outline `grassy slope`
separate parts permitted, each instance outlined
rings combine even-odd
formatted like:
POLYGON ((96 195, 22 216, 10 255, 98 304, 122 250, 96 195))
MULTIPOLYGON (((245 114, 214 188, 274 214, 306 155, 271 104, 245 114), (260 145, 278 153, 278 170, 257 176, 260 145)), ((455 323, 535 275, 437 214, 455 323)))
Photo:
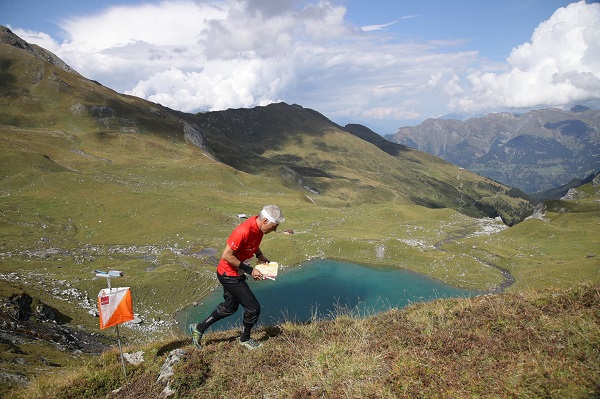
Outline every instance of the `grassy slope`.
MULTIPOLYGON (((23 170, 21 177, 4 186, 3 209, 3 252, 55 247, 76 250, 82 241, 99 248, 146 243, 161 243, 170 248, 190 248, 220 247, 225 236, 237 221, 233 215, 238 212, 253 212, 265 199, 259 193, 256 198, 248 198, 246 190, 261 191, 260 183, 249 176, 211 162, 191 168, 182 154, 171 161, 178 170, 167 177, 169 184, 157 178, 158 164, 145 165, 132 158, 133 170, 112 162, 101 172, 82 173, 84 165, 78 165, 79 172, 49 171, 36 177, 23 170), (213 182, 198 183, 194 190, 193 175, 201 170, 201 175, 223 173, 228 178, 218 179, 219 185, 228 182, 234 187, 221 187, 213 182), (216 202, 218 190, 235 191, 234 186, 240 191, 240 206, 216 202), (60 184, 66 178, 78 182, 65 189, 60 184), (180 198, 175 204, 169 199, 180 198), (80 194, 93 193, 87 198, 80 194)), ((517 279, 514 288, 547 285, 567 286, 576 281, 595 281, 598 268, 597 257, 592 256, 597 240, 593 235, 578 234, 581 238, 575 246, 568 238, 572 236, 571 222, 589 225, 582 232, 591 231, 598 222, 598 211, 587 213, 549 213, 550 221, 529 220, 500 234, 445 244, 446 253, 433 248, 436 243, 466 229, 477 230, 475 220, 449 210, 432 210, 416 206, 399 205, 328 208, 309 205, 291 207, 299 202, 296 192, 278 194, 278 202, 288 206, 286 226, 296 230, 298 234, 269 236, 264 249, 287 265, 309 257, 320 256, 405 267, 423 272, 452 283, 469 287, 490 287, 501 282, 501 276, 473 259, 470 255, 505 259, 517 279), (562 270, 568 264, 576 269, 549 279, 539 272, 540 267, 562 270), (567 248, 556 246, 557 241, 547 240, 546 230, 562 235, 567 248), (407 239, 423 243, 416 247, 404 244, 407 239), (385 246, 384 256, 377 257, 377 247, 385 246), (570 261, 560 262, 559 256, 570 261)), ((92 298, 104 282, 93 277, 92 270, 114 268, 126 271, 125 284, 134 286, 136 309, 149 320, 153 317, 165 317, 197 296, 214 269, 203 260, 178 254, 169 249, 159 251, 155 262, 144 261, 140 254, 111 255, 90 251, 89 256, 77 251, 71 254, 38 259, 25 256, 4 257, 1 261, 2 270, 36 274, 23 288, 38 294, 47 302, 73 317, 75 324, 96 328, 96 321, 74 303, 54 300, 39 286, 55 279, 65 279, 92 298), (146 272, 148 266, 158 266, 154 271, 146 272)), ((46 152, 55 163, 73 168, 76 159, 82 158, 86 162, 98 162, 70 151, 67 144, 64 150, 51 153, 47 147, 39 151, 40 168, 52 169, 52 162, 40 155, 46 152)), ((67 365, 81 358, 70 359, 59 351, 51 357, 56 365, 67 365)), ((40 356, 38 351, 23 347, 32 356, 40 356)), ((135 336, 137 332, 124 329, 125 336, 135 336)), ((112 154, 97 152, 96 156, 106 158, 112 154)), ((16 287, 12 285, 4 291, 9 295, 16 287)), ((54 372, 56 367, 38 366, 54 372)))
POLYGON ((184 351, 169 384, 179 398, 235 398, 258 397, 281 398, 403 398, 455 398, 462 397, 497 398, 538 398, 542 397, 587 398, 600 396, 600 317, 600 288, 597 284, 577 286, 566 291, 527 292, 465 299, 441 300, 390 311, 363 319, 353 318, 351 313, 339 313, 335 319, 303 325, 288 323, 263 329, 254 335, 265 344, 254 352, 237 345, 237 332, 208 333, 204 345, 201 351, 190 345, 189 339, 172 339, 144 346, 125 348, 131 351, 144 351, 144 364, 127 366, 128 377, 124 378, 116 351, 109 352, 62 380, 39 379, 25 392, 14 392, 11 398, 138 398, 157 397, 167 383, 156 379, 171 350, 180 349, 184 351))
MULTIPOLYGON (((500 233, 484 236, 473 234, 480 230, 477 220, 448 209, 430 209, 412 205, 390 203, 350 206, 334 198, 321 205, 308 202, 294 190, 279 187, 276 193, 271 192, 272 180, 267 177, 254 177, 213 161, 191 145, 138 134, 80 134, 76 136, 54 131, 2 128, 3 163, 1 207, 2 253, 0 267, 2 273, 17 272, 21 280, 0 284, 3 297, 24 289, 73 318, 72 324, 96 330, 98 322, 70 298, 52 296, 47 287, 66 288, 68 283, 92 300, 105 282, 92 276, 95 269, 118 269, 126 272, 119 284, 133 286, 136 310, 148 321, 154 318, 169 319, 171 314, 199 297, 214 281, 211 260, 183 254, 182 249, 197 251, 209 247, 221 249, 223 240, 237 222, 236 213, 254 213, 266 202, 276 202, 282 206, 288 219, 284 227, 296 230, 294 235, 274 234, 265 239, 263 249, 272 258, 289 265, 314 257, 326 257, 414 270, 453 284, 469 288, 491 289, 502 282, 502 274, 477 259, 483 259, 509 269, 517 279, 511 290, 552 286, 564 288, 581 281, 597 281, 598 265, 596 227, 600 221, 595 190, 591 188, 589 198, 554 203, 546 215, 546 221, 531 219, 500 233), (143 246, 141 252, 114 251, 127 246, 143 246), (49 255, 43 251, 53 248, 68 251, 49 255)), ((38 364, 33 360, 41 354, 24 345, 27 362, 42 371, 55 373, 63 366, 81 363, 81 356, 71 357, 48 347, 45 355, 52 359, 53 366, 38 364)), ((126 328, 121 330, 129 343, 163 334, 167 331, 145 336, 126 328)), ((17 372, 27 372, 25 367, 13 365, 8 368, 17 372)))
POLYGON ((600 205, 598 201, 600 188, 595 188, 589 183, 581 188, 589 193, 586 197, 575 200, 548 202, 544 218, 530 218, 500 234, 488 237, 473 237, 444 247, 452 252, 460 251, 471 256, 487 260, 510 271, 516 281, 510 289, 516 291, 530 288, 549 287, 563 287, 582 281, 598 281, 600 274, 600 239, 597 234, 600 223, 600 205))
POLYGON ((203 114, 190 118, 206 135, 206 141, 227 163, 239 169, 277 178, 283 165, 293 169, 303 178, 308 186, 320 192, 324 197, 341 201, 346 207, 367 203, 419 204, 431 208, 445 208, 458 209, 469 216, 500 215, 511 224, 519 220, 519 216, 528 210, 528 205, 524 200, 507 196, 508 188, 455 166, 441 159, 397 144, 389 143, 385 151, 373 144, 345 131, 315 112, 296 105, 273 104, 248 110, 231 110, 203 114))

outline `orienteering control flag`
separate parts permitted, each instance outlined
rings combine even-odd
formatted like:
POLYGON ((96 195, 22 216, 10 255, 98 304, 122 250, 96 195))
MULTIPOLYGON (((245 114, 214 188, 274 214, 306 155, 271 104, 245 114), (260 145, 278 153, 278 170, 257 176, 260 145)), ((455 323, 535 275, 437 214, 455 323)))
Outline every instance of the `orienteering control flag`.
POLYGON ((100 329, 104 329, 134 319, 132 301, 130 287, 120 287, 118 288, 108 288, 101 290, 98 296, 98 303, 100 319, 100 329))

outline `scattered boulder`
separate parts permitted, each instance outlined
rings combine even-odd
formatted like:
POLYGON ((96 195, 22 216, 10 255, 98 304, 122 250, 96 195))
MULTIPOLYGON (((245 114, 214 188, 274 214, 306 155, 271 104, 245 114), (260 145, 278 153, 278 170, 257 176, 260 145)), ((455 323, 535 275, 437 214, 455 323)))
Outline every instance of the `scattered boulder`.
POLYGON ((143 358, 144 352, 142 351, 136 351, 138 352, 130 353, 123 353, 123 357, 131 364, 136 366, 143 363, 144 361, 144 356, 143 358))
POLYGON ((568 190, 568 192, 560 199, 563 200, 576 200, 585 197, 585 193, 580 190, 576 188, 572 188, 568 190))
POLYGON ((170 353, 161 368, 160 374, 157 379, 157 383, 166 383, 165 387, 159 396, 159 398, 167 398, 172 396, 177 392, 169 387, 171 378, 175 374, 173 369, 175 365, 182 360, 182 358, 186 353, 186 351, 180 348, 170 351, 170 353))

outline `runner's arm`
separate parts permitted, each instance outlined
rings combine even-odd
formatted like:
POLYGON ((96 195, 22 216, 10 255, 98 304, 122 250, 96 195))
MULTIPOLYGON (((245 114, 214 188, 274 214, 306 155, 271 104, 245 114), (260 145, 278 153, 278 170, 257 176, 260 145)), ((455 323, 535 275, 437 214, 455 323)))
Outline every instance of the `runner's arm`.
POLYGON ((256 270, 242 261, 237 258, 232 248, 228 245, 226 245, 221 258, 225 260, 235 268, 241 269, 247 274, 251 275, 254 279, 259 279, 262 277, 262 273, 260 271, 256 270))

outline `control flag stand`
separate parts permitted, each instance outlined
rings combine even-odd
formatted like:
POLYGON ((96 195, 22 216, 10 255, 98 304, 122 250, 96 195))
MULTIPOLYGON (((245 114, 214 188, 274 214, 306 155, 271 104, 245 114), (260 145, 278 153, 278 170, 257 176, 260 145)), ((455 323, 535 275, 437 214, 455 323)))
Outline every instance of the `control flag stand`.
POLYGON ((132 302, 130 287, 111 288, 111 278, 123 277, 123 273, 120 271, 111 270, 107 272, 96 270, 95 272, 97 277, 106 277, 108 288, 102 289, 98 295, 98 302, 100 321, 100 329, 104 329, 114 325, 116 328, 118 343, 124 375, 126 378, 126 371, 118 324, 135 319, 134 318, 132 302))

